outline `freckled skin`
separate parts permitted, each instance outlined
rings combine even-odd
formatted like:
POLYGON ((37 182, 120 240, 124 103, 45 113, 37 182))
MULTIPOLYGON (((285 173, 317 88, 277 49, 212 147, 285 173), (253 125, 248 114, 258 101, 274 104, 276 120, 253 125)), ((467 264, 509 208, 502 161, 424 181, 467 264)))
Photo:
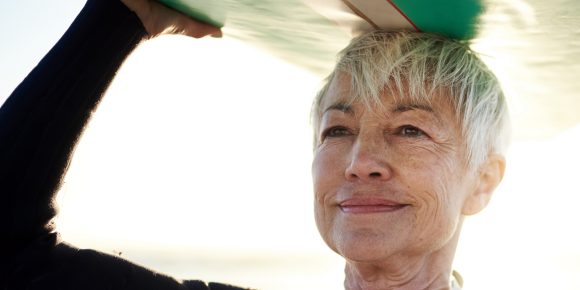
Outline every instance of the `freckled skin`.
POLYGON ((331 109, 324 112, 318 130, 319 141, 315 150, 313 166, 316 223, 323 238, 330 247, 347 260, 347 289, 380 289, 386 285, 400 285, 385 289, 446 289, 435 285, 449 285, 440 283, 421 272, 429 271, 441 264, 448 264, 442 272, 449 272, 463 216, 462 212, 468 198, 478 187, 478 178, 474 170, 468 170, 463 138, 453 109, 445 100, 445 95, 437 96, 429 105, 416 106, 408 100, 393 97, 385 93, 382 97, 383 106, 370 111, 359 101, 349 102, 349 80, 344 76, 338 76, 333 82, 321 105, 323 110, 338 103, 349 104, 349 110, 331 109), (406 206, 393 212, 366 214, 350 214, 343 211, 338 203, 342 200, 352 197, 375 197, 384 198, 406 206), (354 283, 358 276, 366 281, 354 283), (378 283, 383 283, 381 287, 372 288, 378 283), (418 277, 426 281, 417 282, 418 277))

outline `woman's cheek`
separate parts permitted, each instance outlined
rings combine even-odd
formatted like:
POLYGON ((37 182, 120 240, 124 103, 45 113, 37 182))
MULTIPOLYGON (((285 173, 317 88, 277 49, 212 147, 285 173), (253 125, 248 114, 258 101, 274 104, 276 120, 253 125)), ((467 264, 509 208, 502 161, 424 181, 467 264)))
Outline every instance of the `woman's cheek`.
POLYGON ((315 221, 320 234, 325 242, 333 249, 335 249, 334 245, 332 229, 334 216, 331 207, 338 184, 336 172, 333 168, 335 161, 333 157, 333 154, 327 144, 323 144, 317 149, 313 163, 314 199, 315 197, 315 221))
POLYGON ((340 158, 341 154, 339 148, 327 142, 325 142, 316 150, 313 162, 312 173, 314 184, 314 193, 318 203, 322 203, 324 199, 329 199, 328 195, 335 191, 340 184, 343 175, 340 171, 341 166, 340 166, 342 158, 340 158))
POLYGON ((341 167, 341 164, 345 164, 345 159, 349 152, 349 142, 348 138, 327 138, 317 149, 315 152, 315 165, 323 171, 317 173, 328 175, 330 176, 338 174, 341 167))

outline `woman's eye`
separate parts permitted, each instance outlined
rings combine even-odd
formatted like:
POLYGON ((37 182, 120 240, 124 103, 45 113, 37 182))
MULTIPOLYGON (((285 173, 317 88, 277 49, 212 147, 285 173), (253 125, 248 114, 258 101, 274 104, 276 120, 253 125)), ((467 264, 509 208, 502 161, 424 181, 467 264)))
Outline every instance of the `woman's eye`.
POLYGON ((348 129, 347 129, 343 127, 331 127, 323 132, 323 137, 336 137, 348 135, 349 133, 348 129))
POLYGON ((409 125, 405 125, 400 128, 399 133, 401 135, 409 137, 420 137, 425 135, 425 133, 420 129, 416 127, 409 125))

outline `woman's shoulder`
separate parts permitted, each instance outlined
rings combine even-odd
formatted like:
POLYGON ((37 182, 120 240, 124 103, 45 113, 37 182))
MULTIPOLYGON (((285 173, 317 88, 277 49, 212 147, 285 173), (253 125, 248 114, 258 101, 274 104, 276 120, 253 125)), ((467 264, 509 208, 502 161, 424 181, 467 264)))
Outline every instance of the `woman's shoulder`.
POLYGON ((10 272, 5 281, 0 281, 0 286, 10 289, 58 289, 65 290, 80 289, 91 290, 112 289, 135 290, 167 290, 171 289, 180 290, 241 290, 245 289, 225 284, 215 283, 207 284, 200 280, 192 280, 182 281, 131 262, 120 257, 89 249, 79 249, 68 244, 61 242, 49 249, 32 249, 14 260, 8 271, 10 272))

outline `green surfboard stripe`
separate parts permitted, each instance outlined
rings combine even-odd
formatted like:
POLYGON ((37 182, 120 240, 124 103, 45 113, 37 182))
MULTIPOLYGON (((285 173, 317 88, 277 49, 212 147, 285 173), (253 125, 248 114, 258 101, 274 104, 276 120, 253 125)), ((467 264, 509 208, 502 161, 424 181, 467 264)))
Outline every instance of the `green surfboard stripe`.
POLYGON ((225 7, 213 4, 212 5, 212 1, 190 1, 187 3, 183 1, 177 0, 158 0, 162 3, 172 8, 182 12, 190 16, 199 21, 210 24, 217 27, 223 27, 225 23, 225 16, 226 14, 225 7))
POLYGON ((456 39, 469 39, 475 36, 478 20, 484 9, 481 0, 391 0, 421 31, 437 33, 456 39))

